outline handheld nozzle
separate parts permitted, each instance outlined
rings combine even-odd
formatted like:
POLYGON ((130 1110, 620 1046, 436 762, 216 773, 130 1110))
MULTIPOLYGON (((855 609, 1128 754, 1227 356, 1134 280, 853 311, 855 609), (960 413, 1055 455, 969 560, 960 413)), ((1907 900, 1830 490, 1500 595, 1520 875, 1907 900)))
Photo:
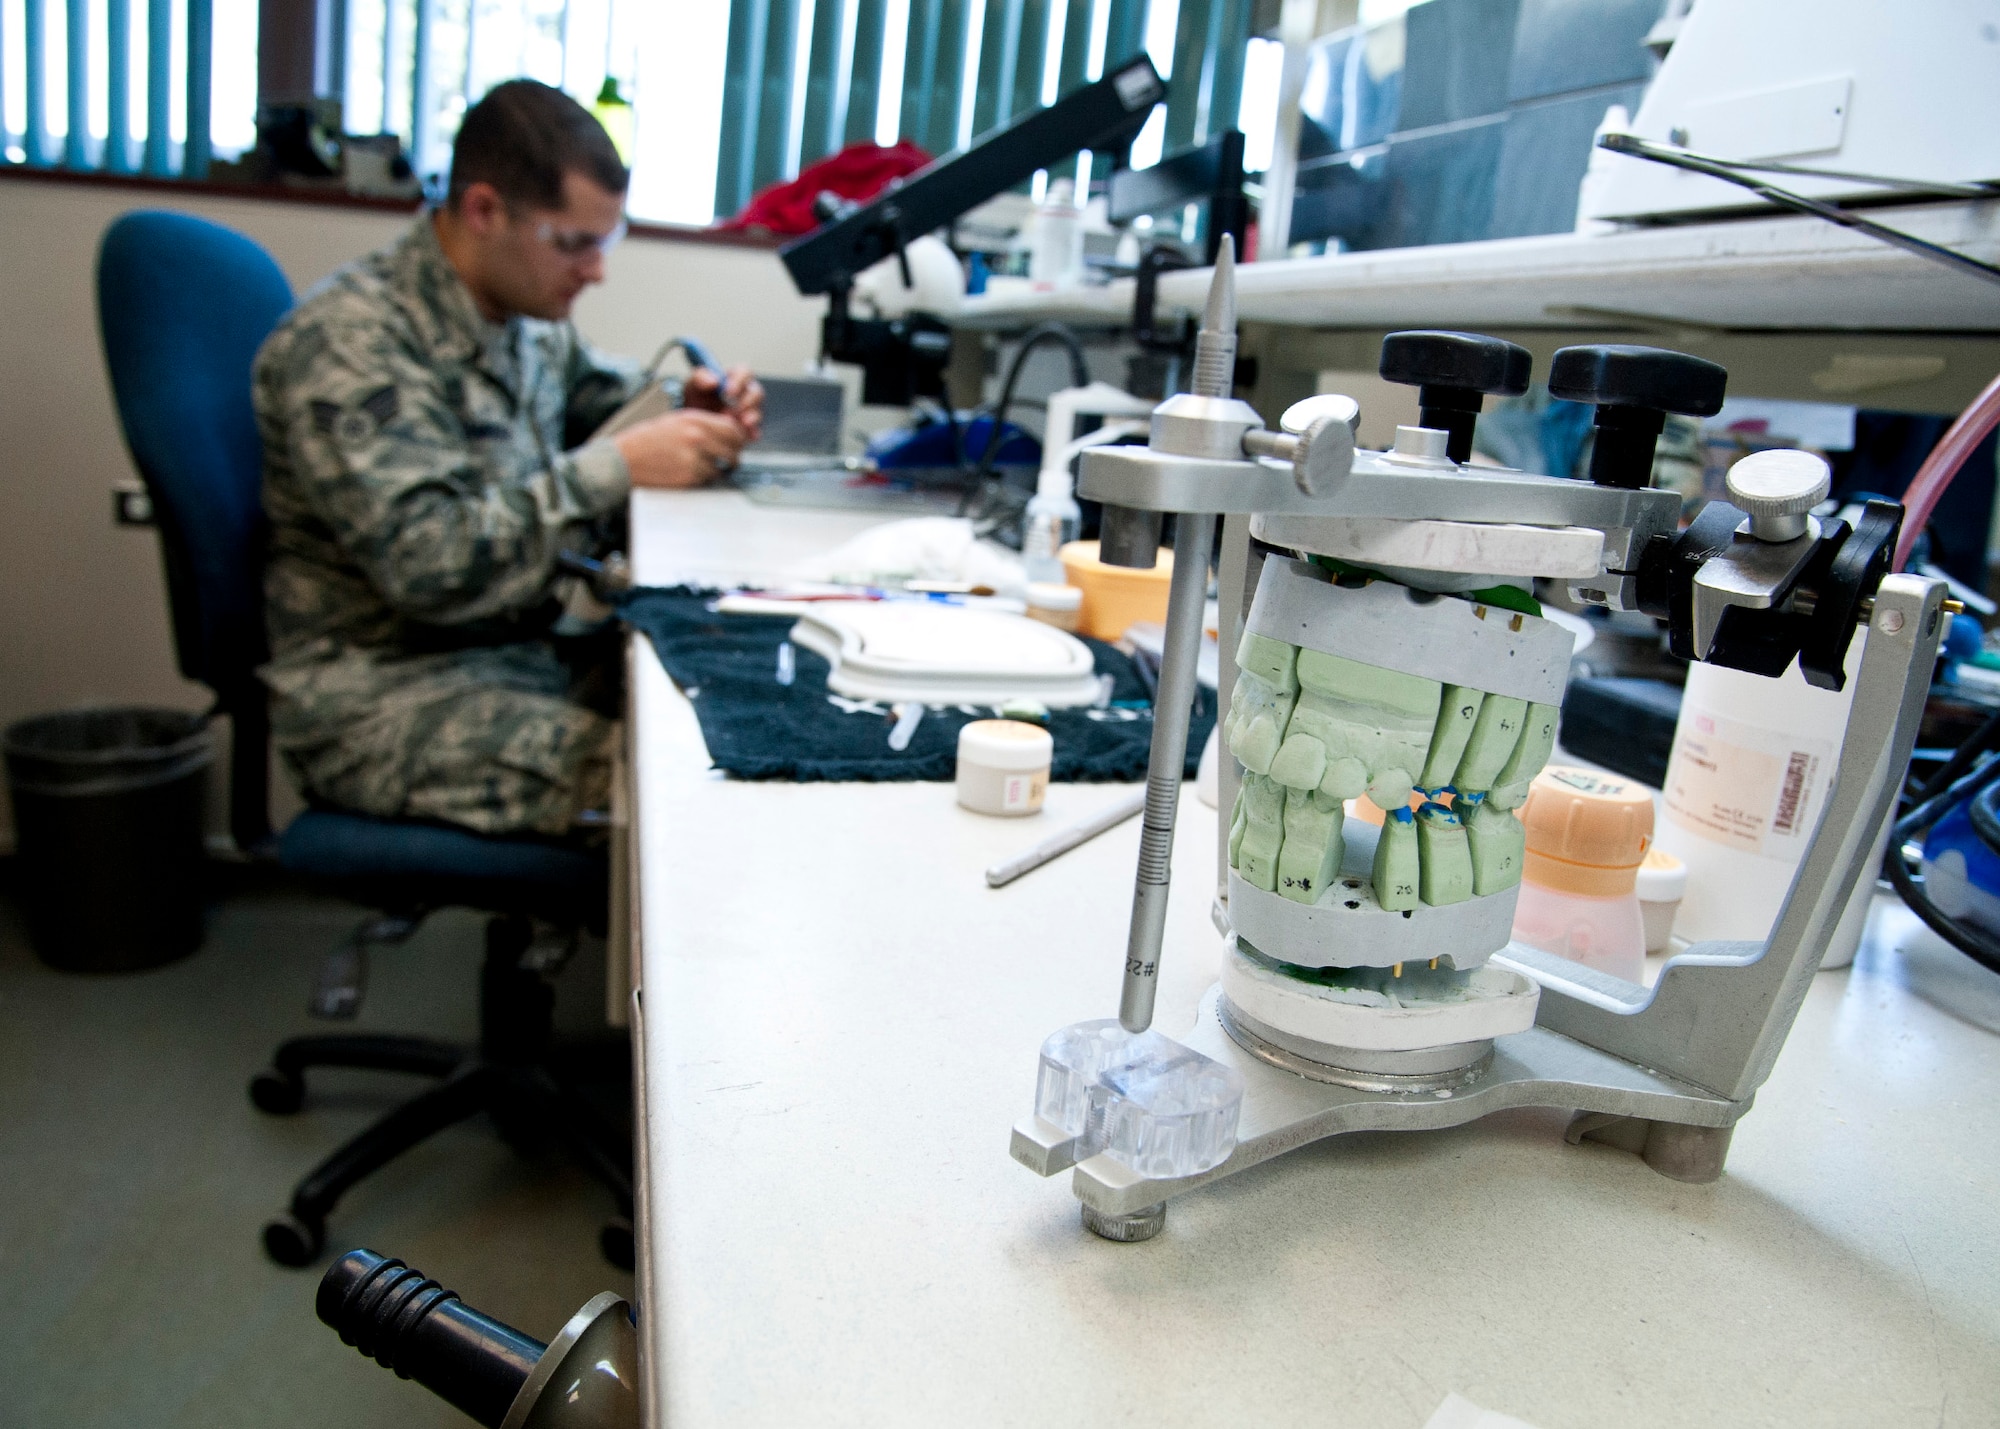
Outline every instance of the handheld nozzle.
POLYGON ((601 1293, 578 1310, 548 1346, 463 1304, 454 1293, 397 1260, 360 1248, 340 1258, 325 1273, 316 1296, 317 1315, 349 1344, 404 1378, 415 1379, 487 1429, 638 1429, 637 1348, 631 1307, 613 1292, 601 1293))
POLYGON ((317 1315, 349 1344, 405 1378, 414 1378, 488 1429, 497 1429, 547 1346, 464 1305, 455 1294, 397 1260, 359 1248, 340 1258, 326 1273, 316 1295, 317 1315))

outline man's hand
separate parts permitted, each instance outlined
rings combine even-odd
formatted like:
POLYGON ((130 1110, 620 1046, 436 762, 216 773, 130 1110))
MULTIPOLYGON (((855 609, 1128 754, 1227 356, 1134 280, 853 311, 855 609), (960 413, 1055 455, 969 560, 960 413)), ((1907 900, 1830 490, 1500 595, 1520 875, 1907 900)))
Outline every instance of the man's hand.
POLYGON ((634 488, 686 489, 706 484, 733 467, 746 440, 745 429, 735 416, 704 410, 685 409, 661 415, 630 427, 611 438, 626 461, 634 488))
POLYGON ((686 408, 725 413, 734 418, 743 431, 745 442, 755 442, 761 433, 765 392, 747 367, 731 368, 721 382, 709 369, 703 368, 693 371, 684 386, 683 401, 686 408))

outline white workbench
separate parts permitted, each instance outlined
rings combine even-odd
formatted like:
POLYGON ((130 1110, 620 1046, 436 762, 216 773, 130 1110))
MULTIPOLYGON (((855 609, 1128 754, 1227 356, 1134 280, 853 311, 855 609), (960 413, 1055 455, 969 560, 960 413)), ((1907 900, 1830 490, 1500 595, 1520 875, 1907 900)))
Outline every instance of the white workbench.
MULTIPOLYGON (((1726 328, 1966 332, 2000 329, 2000 287, 1813 217, 1784 215, 1620 232, 1601 236, 1560 234, 1251 263, 1237 268, 1237 312, 1244 321, 1320 327, 1596 327, 1619 314, 1726 328)), ((1121 326, 1131 320, 1132 284, 1128 278, 1106 286, 1061 293, 1016 292, 968 299, 952 322, 972 329, 1012 329, 1049 318, 1084 325, 1121 326)), ((1868 217, 1988 262, 2000 261, 2000 201, 1871 209, 1868 217)), ((1208 268, 1165 273, 1158 282, 1160 304, 1199 313, 1210 281, 1208 268)))
MULTIPOLYGON (((1547 1429, 1713 1425, 1995 1425, 2000 1414, 2000 984, 1885 905, 1854 970, 1820 975, 1716 1185, 1682 1186, 1620 1151, 1563 1145, 1561 1112, 1511 1112, 1453 1132, 1357 1135, 1310 1147, 1171 1203, 1165 1234, 1142 1246, 1109 1245, 1082 1231, 1065 1176, 1043 1182, 1008 1159, 1008 1128, 1030 1108, 1038 1042, 1061 1024, 1114 1012, 1138 832, 1133 822, 999 892, 983 886, 984 867, 1124 790, 1056 785, 1040 819, 992 820, 958 810, 947 785, 732 783, 710 772, 693 712, 640 640, 634 662, 634 753, 642 947, 640 1285, 649 1423, 682 1429, 769 1425, 1265 1424, 1417 1429, 1449 1391, 1547 1429)), ((641 581, 768 569, 848 536, 866 517, 756 510, 732 493, 635 498, 634 560, 641 581)), ((1208 917, 1216 816, 1185 799, 1159 1003, 1161 1029, 1181 1031, 1219 959, 1208 917)))

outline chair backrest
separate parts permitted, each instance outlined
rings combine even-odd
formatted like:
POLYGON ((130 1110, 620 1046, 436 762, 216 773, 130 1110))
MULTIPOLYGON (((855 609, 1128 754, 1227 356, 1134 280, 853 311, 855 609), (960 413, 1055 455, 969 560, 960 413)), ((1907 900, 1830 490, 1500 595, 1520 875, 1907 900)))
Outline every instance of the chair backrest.
POLYGON ((262 591, 261 445, 252 407, 251 370, 255 353, 292 304, 291 287, 274 261, 257 243, 222 226, 181 214, 143 211, 124 215, 109 227, 100 249, 97 276, 100 329, 115 400, 128 448, 151 497, 165 568, 177 661, 182 674, 209 687, 232 720, 231 820, 237 843, 247 851, 268 839, 265 695, 254 673, 266 654, 262 591))
POLYGON ((273 259, 251 239, 205 220, 167 212, 134 212, 117 219, 104 236, 97 271, 100 328, 116 404, 128 447, 151 497, 162 546, 179 668, 185 676, 209 686, 227 703, 250 683, 267 650, 262 609, 261 448, 251 400, 251 367, 258 348, 292 304, 291 288, 273 259))

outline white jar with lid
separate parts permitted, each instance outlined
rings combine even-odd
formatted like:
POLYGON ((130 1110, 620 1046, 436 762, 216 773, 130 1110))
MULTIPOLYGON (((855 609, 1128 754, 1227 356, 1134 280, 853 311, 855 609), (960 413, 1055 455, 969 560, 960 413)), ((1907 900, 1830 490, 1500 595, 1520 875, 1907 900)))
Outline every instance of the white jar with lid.
POLYGON ((1648 955, 1669 952, 1675 918, 1688 883, 1688 870, 1683 861, 1659 848, 1649 848, 1636 874, 1635 892, 1639 902, 1645 929, 1645 948, 1648 955))
POLYGON ((1029 617, 1072 633, 1076 632, 1080 622, 1083 592, 1078 588, 1064 583, 1034 581, 1027 584, 1026 613, 1029 617))
POLYGON ((1018 720, 996 719, 970 722, 960 729, 955 780, 957 801, 964 807, 978 813, 1000 816, 1018 816, 1038 813, 1043 805, 1052 761, 1053 739, 1046 729, 1018 720))

